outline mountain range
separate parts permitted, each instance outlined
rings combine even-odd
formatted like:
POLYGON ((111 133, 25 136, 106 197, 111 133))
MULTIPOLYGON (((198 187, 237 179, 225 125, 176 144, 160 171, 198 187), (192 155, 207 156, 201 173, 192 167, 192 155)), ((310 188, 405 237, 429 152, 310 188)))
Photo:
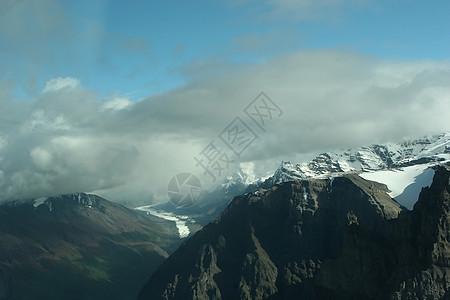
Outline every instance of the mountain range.
POLYGON ((389 196, 386 185, 364 179, 353 172, 331 178, 307 179, 278 183, 267 189, 261 188, 235 198, 215 222, 208 225, 182 244, 156 271, 141 291, 139 299, 418 299, 450 299, 450 168, 438 165, 431 186, 422 189, 419 198, 412 211, 403 208, 389 196))
POLYGON ((149 276, 176 247, 179 242, 177 231, 172 223, 134 211, 94 195, 80 193, 13 202, 0 205, 0 299, 133 299, 149 276))
POLYGON ((290 299, 298 295, 310 299, 450 299, 449 244, 449 169, 445 166, 450 159, 450 134, 446 133, 397 143, 378 144, 356 148, 335 150, 321 153, 308 163, 301 164, 285 162, 268 178, 259 178, 247 170, 239 170, 216 189, 204 192, 201 200, 189 207, 178 207, 170 202, 131 209, 92 194, 80 193, 10 202, 0 205, 0 299, 133 299, 139 294, 139 299, 290 299))
POLYGON ((192 220, 187 224, 192 234, 200 228, 215 220, 235 196, 246 193, 258 188, 269 188, 275 184, 299 179, 318 178, 328 178, 351 172, 357 172, 368 174, 379 171, 391 171, 387 173, 381 173, 377 176, 369 177, 386 184, 391 192, 395 188, 399 189, 399 193, 390 193, 395 198, 404 206, 411 209, 417 199, 422 184, 427 185, 431 183, 433 172, 426 169, 439 162, 450 161, 450 132, 435 135, 413 139, 409 139, 395 143, 376 144, 354 148, 340 149, 321 153, 307 163, 293 163, 285 161, 268 178, 255 176, 252 171, 241 169, 227 177, 223 184, 211 191, 204 190, 201 200, 189 207, 178 207, 170 202, 158 204, 151 207, 154 212, 185 216, 192 220), (417 182, 417 177, 422 175, 422 180, 417 182), (402 194, 405 189, 410 193, 402 194), (419 170, 413 168, 418 166, 419 170), (395 173, 396 176, 389 176, 395 173))
POLYGON ((418 138, 397 143, 376 144, 362 147, 336 150, 320 154, 308 163, 296 164, 288 162, 283 162, 271 178, 268 179, 268 183, 271 184, 299 179, 314 178, 339 174, 349 172, 366 172, 390 169, 397 169, 415 165, 444 161, 450 159, 450 133, 418 138))

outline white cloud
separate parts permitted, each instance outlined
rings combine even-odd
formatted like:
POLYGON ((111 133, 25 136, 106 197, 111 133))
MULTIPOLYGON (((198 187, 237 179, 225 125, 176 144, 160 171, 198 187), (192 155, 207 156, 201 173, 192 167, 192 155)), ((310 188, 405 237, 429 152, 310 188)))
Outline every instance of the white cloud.
POLYGON ((70 130, 70 125, 65 116, 60 111, 58 115, 53 116, 41 109, 37 108, 30 114, 32 115, 25 121, 23 125, 22 130, 28 132, 33 132, 33 130, 44 130, 51 131, 62 130, 66 130, 64 131, 70 130))
POLYGON ((30 156, 37 167, 43 169, 47 168, 50 166, 52 158, 51 154, 47 151, 39 147, 36 147, 30 151, 30 156))
POLYGON ((7 141, 5 137, 2 137, 0 134, 0 150, 6 146, 7 145, 7 141))
POLYGON ((63 90, 71 90, 76 89, 81 87, 81 85, 80 80, 72 77, 67 77, 63 78, 57 77, 59 78, 54 78, 46 82, 46 86, 43 90, 44 93, 51 92, 53 92, 63 90))
POLYGON ((131 103, 125 97, 102 102, 96 92, 83 90, 77 79, 58 78, 48 86, 58 93, 43 93, 35 100, 19 106, 7 103, 1 105, 10 112, 9 120, 26 120, 2 133, 0 152, 0 167, 3 177, 0 189, 1 201, 82 191, 98 191, 112 200, 166 199, 167 184, 172 176, 181 172, 197 173, 206 185, 209 180, 195 164, 193 158, 212 141, 224 148, 217 135, 238 115, 250 126, 254 126, 243 112, 244 107, 263 89, 285 112, 281 117, 270 122, 266 132, 254 128, 259 137, 229 168, 238 168, 240 163, 250 174, 265 174, 265 170, 275 167, 282 160, 294 160, 318 151, 377 142, 450 130, 449 117, 450 74, 449 63, 434 61, 402 62, 386 61, 351 53, 324 51, 302 51, 253 65, 229 66, 218 73, 216 61, 186 66, 187 74, 197 74, 191 82, 176 90, 131 103))
POLYGON ((119 97, 112 100, 106 102, 102 105, 102 109, 105 110, 116 110, 116 111, 124 109, 132 105, 133 104, 129 99, 121 97, 119 97))

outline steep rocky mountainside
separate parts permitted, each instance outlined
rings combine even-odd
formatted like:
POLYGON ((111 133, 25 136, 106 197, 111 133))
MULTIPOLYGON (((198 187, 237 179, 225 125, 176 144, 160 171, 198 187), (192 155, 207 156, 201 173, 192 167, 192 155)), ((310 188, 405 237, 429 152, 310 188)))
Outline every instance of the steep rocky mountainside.
POLYGON ((173 242, 179 240, 174 226, 159 219, 145 216, 94 195, 80 194, 73 194, 55 197, 9 203, 0 206, 0 299, 128 299, 136 297, 141 287, 152 273, 176 246, 173 242))
POLYGON ((139 299, 450 299, 450 169, 441 166, 437 169, 431 187, 423 189, 413 211, 404 210, 387 195, 385 186, 351 174, 331 179, 313 179, 283 183, 236 197, 215 223, 206 226, 183 244, 161 265, 142 289, 139 299))

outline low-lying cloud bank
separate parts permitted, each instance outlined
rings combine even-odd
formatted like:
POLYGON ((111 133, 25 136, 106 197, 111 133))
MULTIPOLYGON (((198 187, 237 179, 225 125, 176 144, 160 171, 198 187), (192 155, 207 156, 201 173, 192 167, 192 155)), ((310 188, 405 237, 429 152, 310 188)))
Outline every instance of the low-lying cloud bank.
POLYGON ((255 162, 259 169, 271 168, 283 159, 292 159, 300 154, 449 131, 450 104, 450 63, 446 61, 389 61, 339 51, 318 50, 298 52, 259 64, 228 66, 215 62, 196 62, 183 67, 186 78, 194 78, 186 85, 167 93, 132 102, 125 98, 100 99, 96 91, 83 89, 81 78, 52 78, 37 97, 25 103, 13 103, 9 101, 11 85, 0 82, 0 200, 5 201, 81 191, 97 191, 116 201, 149 199, 166 200, 166 188, 171 176, 181 172, 203 173, 193 159, 212 141, 225 148, 218 136, 235 117, 240 117, 259 137, 238 157, 234 156, 229 172, 241 163, 255 162), (265 132, 254 126, 243 110, 263 90, 283 111, 282 117, 272 119, 265 132))

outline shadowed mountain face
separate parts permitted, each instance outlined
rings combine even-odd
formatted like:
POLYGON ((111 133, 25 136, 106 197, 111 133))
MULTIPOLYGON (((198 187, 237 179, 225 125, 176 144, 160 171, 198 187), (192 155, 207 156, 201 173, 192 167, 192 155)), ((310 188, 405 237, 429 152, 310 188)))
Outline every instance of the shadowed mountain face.
POLYGON ((409 299, 450 299, 450 171, 444 167, 439 167, 435 174, 432 187, 423 189, 413 211, 404 210, 386 194, 386 187, 378 183, 367 181, 356 175, 349 175, 332 179, 314 179, 284 183, 236 197, 215 223, 208 225, 180 246, 158 269, 142 289, 139 299, 409 299))
POLYGON ((156 268, 176 246, 174 241, 179 241, 175 227, 156 218, 153 219, 96 196, 83 194, 75 194, 6 204, 0 206, 0 299, 128 299, 136 297, 141 287, 156 268))

